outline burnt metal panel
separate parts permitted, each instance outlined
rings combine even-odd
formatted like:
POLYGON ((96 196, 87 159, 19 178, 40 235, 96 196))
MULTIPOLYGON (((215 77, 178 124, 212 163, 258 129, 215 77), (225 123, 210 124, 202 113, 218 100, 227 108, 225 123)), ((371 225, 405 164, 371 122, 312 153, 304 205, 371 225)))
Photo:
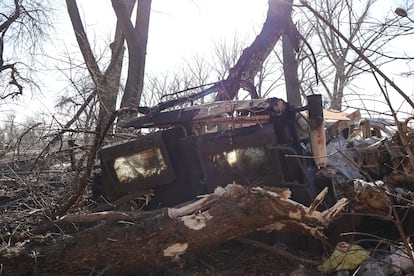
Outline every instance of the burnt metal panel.
POLYGON ((153 196, 149 202, 145 209, 149 210, 158 208, 174 206, 181 203, 192 200, 198 195, 204 192, 202 181, 202 174, 197 154, 195 148, 195 141, 194 137, 187 137, 184 128, 178 127, 139 137, 135 140, 126 142, 122 144, 109 146, 101 150, 100 154, 103 168, 103 175, 106 194, 110 194, 112 199, 127 193, 150 188, 153 192, 153 196), (117 157, 138 153, 155 146, 162 149, 163 158, 167 160, 168 170, 162 174, 153 176, 151 179, 147 179, 128 185, 122 185, 117 178, 113 165, 114 161, 117 157))
MULTIPOLYGON (((272 146, 276 144, 276 137, 274 133, 272 125, 266 125, 262 126, 256 126, 228 131, 221 133, 210 134, 197 137, 197 149, 205 178, 207 192, 212 192, 216 186, 224 186, 235 181, 241 184, 247 185, 252 184, 276 185, 282 182, 283 174, 278 163, 279 159, 276 151, 272 150, 272 146), (266 151, 266 159, 269 163, 260 168, 262 172, 266 170, 266 173, 253 175, 246 175, 236 167, 231 167, 226 165, 220 166, 220 162, 219 158, 225 158, 224 154, 233 150, 242 150, 244 149, 252 150, 263 149, 266 151)), ((248 155, 243 158, 249 158, 248 155)), ((249 160, 244 161, 249 162, 249 160)))
POLYGON ((232 115, 235 112, 254 114, 263 114, 266 112, 270 112, 277 115, 280 115, 284 113, 287 104, 282 100, 277 98, 270 98, 268 99, 255 99, 244 101, 219 101, 211 103, 193 106, 171 111, 165 111, 134 118, 124 124, 123 127, 133 127, 138 129, 141 128, 166 126, 171 125, 184 124, 194 120, 198 120, 220 116, 224 114, 232 115))
POLYGON ((192 200, 200 193, 199 189, 199 185, 201 177, 199 175, 200 170, 198 161, 193 144, 186 136, 183 128, 166 129, 163 133, 163 139, 169 154, 171 162, 175 172, 176 178, 171 181, 166 185, 160 186, 154 188, 154 196, 151 200, 147 208, 150 209, 174 206, 178 204, 192 200))
POLYGON ((103 173, 104 181, 104 190, 109 194, 115 193, 118 194, 123 194, 131 191, 147 189, 168 184, 174 180, 176 176, 170 157, 162 136, 162 132, 157 132, 123 143, 102 148, 99 153, 104 174, 103 173), (135 154, 152 148, 156 148, 160 150, 161 154, 166 166, 167 167, 158 174, 141 179, 137 181, 125 183, 121 183, 116 174, 114 166, 114 162, 118 158, 135 154))
MULTIPOLYGON (((295 199, 299 199, 304 203, 309 203, 315 195, 315 190, 313 180, 311 176, 313 172, 313 166, 306 160, 302 160, 296 157, 288 157, 290 156, 307 154, 301 151, 297 145, 280 144, 275 128, 272 124, 268 124, 260 126, 260 125, 218 133, 209 134, 197 137, 197 149, 205 179, 206 192, 211 192, 218 186, 224 186, 234 181, 239 184, 250 186, 260 185, 291 188, 295 199), (262 158, 263 163, 256 165, 255 173, 251 173, 251 171, 241 170, 239 166, 232 166, 227 163, 228 153, 233 150, 239 150, 256 151, 260 156, 252 156, 246 155, 241 157, 248 159, 241 161, 250 163, 250 166, 254 166, 252 158, 262 158)), ((287 135, 287 130, 277 129, 287 135)), ((292 141, 296 140, 291 138, 292 141)))
POLYGON ((130 121, 124 126, 137 128, 174 126, 172 128, 139 137, 135 140, 118 145, 103 148, 100 153, 106 190, 119 194, 150 188, 154 190, 154 195, 147 209, 176 205, 193 199, 198 195, 211 192, 218 186, 224 186, 234 181, 242 185, 288 186, 292 189, 294 198, 303 203, 308 203, 315 195, 314 183, 311 177, 314 167, 311 163, 296 156, 308 154, 301 146, 296 130, 296 109, 277 98, 243 101, 226 101, 194 106, 173 111, 153 112, 130 121), (143 152, 154 147, 160 150, 168 169, 156 175, 131 183, 121 185, 114 168, 114 160, 123 157, 143 152), (209 128, 202 131, 204 126, 216 125, 216 129, 209 128), (198 127, 201 131, 194 131, 198 127))

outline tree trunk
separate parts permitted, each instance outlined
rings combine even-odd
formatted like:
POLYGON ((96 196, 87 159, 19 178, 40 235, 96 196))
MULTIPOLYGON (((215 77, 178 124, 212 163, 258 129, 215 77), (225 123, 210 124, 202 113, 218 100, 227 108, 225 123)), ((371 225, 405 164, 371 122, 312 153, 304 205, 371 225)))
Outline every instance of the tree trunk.
MULTIPOLYGON (((111 61, 103 75, 91 49, 90 44, 82 23, 76 0, 66 0, 67 8, 72 24, 73 29, 80 49, 91 77, 95 85, 95 90, 94 94, 98 96, 99 104, 99 114, 95 129, 96 133, 93 140, 93 145, 88 155, 87 165, 85 171, 79 180, 79 184, 75 192, 63 206, 59 208, 55 215, 60 216, 66 212, 79 198, 83 194, 89 179, 92 172, 92 167, 95 162, 96 152, 101 142, 102 138, 106 133, 108 122, 115 109, 118 88, 110 85, 119 85, 119 80, 122 68, 122 59, 124 38, 118 27, 113 44, 112 42, 112 54, 111 61)), ((133 7, 134 0, 129 0, 127 7, 124 6, 126 15, 130 14, 133 7)))
POLYGON ((287 35, 283 35, 282 41, 283 47, 283 65, 285 81, 286 92, 287 98, 288 103, 296 107, 301 106, 300 86, 297 71, 298 67, 298 63, 296 59, 295 53, 295 49, 293 48, 289 38, 287 35))
POLYGON ((342 102, 345 84, 346 80, 345 71, 345 62, 342 57, 338 57, 338 59, 336 62, 336 72, 333 90, 332 93, 332 97, 331 101, 330 108, 333 109, 341 111, 342 109, 342 102))
MULTIPOLYGON (((121 30, 119 21, 117 24, 114 41, 111 45, 112 54, 110 63, 104 74, 102 74, 92 50, 81 20, 76 0, 66 0, 67 8, 72 24, 73 29, 81 52, 83 56, 89 72, 96 87, 100 105, 99 114, 98 116, 100 121, 106 124, 109 118, 116 108, 116 101, 118 93, 122 68, 123 56, 124 50, 123 46, 125 37, 121 30)), ((126 15, 131 15, 135 0, 127 0, 125 6, 125 11, 126 15)))
MULTIPOLYGON (((241 186, 233 184, 223 188, 218 188, 215 193, 180 208, 162 209, 150 212, 132 213, 113 213, 107 212, 91 215, 105 218, 114 221, 101 224, 70 237, 64 237, 58 241, 43 247, 35 246, 33 242, 27 243, 17 256, 15 251, 1 252, 3 269, 6 275, 15 274, 70 275, 106 273, 104 275, 118 275, 146 273, 161 265, 166 265, 173 260, 192 252, 199 252, 215 246, 220 243, 258 230, 297 231, 323 239, 322 231, 347 203, 347 199, 342 199, 334 206, 323 212, 315 211, 328 191, 326 190, 318 196, 309 208, 287 198, 290 194, 288 188, 278 193, 260 188, 247 189, 241 186), (114 222, 121 220, 125 223, 114 222)), ((81 216, 64 217, 54 223, 60 225, 64 221, 73 223, 90 219, 81 216)))
POLYGON ((235 98, 242 87, 250 93, 252 99, 259 97, 254 84, 254 79, 262 67, 264 62, 272 50, 282 34, 286 34, 293 48, 298 48, 300 35, 291 19, 292 4, 288 1, 274 0, 269 0, 269 6, 265 22, 261 31, 250 46, 244 49, 242 54, 233 68, 230 68, 227 78, 217 83, 211 87, 199 93, 192 95, 159 103, 158 105, 147 110, 142 113, 157 113, 167 108, 193 100, 198 99, 212 93, 217 92, 216 101, 222 101, 231 100, 235 98))
POLYGON ((112 0, 112 4, 121 27, 126 37, 128 48, 129 59, 127 80, 123 97, 121 101, 121 108, 126 107, 138 107, 141 97, 143 88, 147 45, 149 24, 151 8, 151 0, 139 0, 137 6, 137 13, 134 27, 129 17, 126 16, 124 3, 118 0, 112 0))
MULTIPOLYGON (((100 97, 100 102, 99 119, 106 123, 107 123, 111 115, 115 112, 116 108, 117 99, 119 94, 120 88, 120 83, 125 51, 124 43, 125 41, 125 35, 122 30, 121 25, 119 21, 117 21, 114 39, 110 46, 111 50, 111 61, 105 73, 103 80, 105 83, 105 90, 100 97)), ((127 0, 125 2, 126 14, 130 17, 132 13, 134 6, 136 0, 127 0)))
POLYGON ((88 70, 93 81, 97 88, 99 82, 102 77, 102 73, 97 63, 93 53, 87 36, 85 31, 83 27, 82 21, 80 16, 76 0, 66 0, 67 9, 78 44, 88 70))
POLYGON ((245 49, 234 67, 229 70, 229 74, 227 78, 219 84, 217 88, 219 92, 216 97, 216 100, 230 100, 235 98, 240 88, 243 88, 250 92, 252 98, 258 97, 254 84, 254 78, 260 70, 264 62, 283 33, 292 33, 294 37, 293 31, 297 29, 292 22, 290 16, 292 9, 292 5, 288 1, 274 0, 269 0, 269 6, 266 20, 260 33, 249 47, 245 49))

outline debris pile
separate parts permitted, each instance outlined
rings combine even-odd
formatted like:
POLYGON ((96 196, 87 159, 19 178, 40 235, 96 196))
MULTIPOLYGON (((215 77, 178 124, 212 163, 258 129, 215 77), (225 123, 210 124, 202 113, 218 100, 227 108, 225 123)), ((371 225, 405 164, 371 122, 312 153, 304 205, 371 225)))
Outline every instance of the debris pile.
MULTIPOLYGON (((80 271, 87 272, 78 259, 54 259, 55 252, 85 251, 83 260, 96 260, 97 256, 106 263, 113 263, 113 252, 136 251, 136 244, 143 248, 159 248, 158 252, 146 252, 140 268, 149 271, 156 263, 177 271, 200 271, 217 272, 216 267, 224 267, 210 254, 207 262, 202 249, 215 245, 218 255, 238 246, 288 259, 292 273, 355 273, 359 275, 391 275, 411 272, 414 268, 410 237, 414 234, 413 191, 413 165, 406 151, 407 146, 411 148, 414 137, 407 120, 398 127, 392 122, 376 119, 361 119, 359 112, 348 114, 324 109, 326 136, 326 156, 319 156, 316 164, 312 155, 309 135, 305 134, 308 121, 307 114, 299 113, 281 100, 273 98, 208 104, 139 117, 127 123, 138 128, 157 128, 162 130, 124 142, 103 147, 100 154, 103 174, 95 177, 94 189, 100 192, 92 196, 91 189, 84 194, 80 204, 73 206, 68 215, 54 218, 53 213, 77 188, 76 175, 81 173, 80 166, 72 166, 75 152, 79 154, 79 148, 61 154, 15 160, 3 159, 0 168, 0 205, 3 209, 0 230, 3 243, 0 254, 9 256, 16 246, 22 247, 21 252, 38 250, 43 257, 41 264, 68 266, 77 264, 80 271), (149 238, 131 246, 129 239, 138 234, 149 238), (92 249, 100 247, 111 248, 107 255, 92 249), (44 253, 38 244, 47 244, 51 253, 44 253), (103 187, 97 187, 103 179, 107 181, 103 187), (72 247, 63 246, 70 238, 72 247), (36 159, 36 169, 31 170, 36 159), (115 192, 107 196, 107 190, 115 192)), ((122 269, 137 269, 130 258, 124 258, 122 269)), ((110 271, 122 272, 119 265, 114 265, 110 271)), ((258 273, 265 271, 256 259, 258 273)), ((105 270, 100 264, 94 264, 96 269, 105 270)))

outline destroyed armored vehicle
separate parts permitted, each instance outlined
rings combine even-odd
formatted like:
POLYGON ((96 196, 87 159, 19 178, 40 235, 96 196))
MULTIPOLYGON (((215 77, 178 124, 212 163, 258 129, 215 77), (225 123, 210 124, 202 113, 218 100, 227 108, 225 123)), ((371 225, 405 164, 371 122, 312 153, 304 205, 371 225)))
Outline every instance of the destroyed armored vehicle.
POLYGON ((142 191, 151 191, 153 195, 146 208, 151 209, 175 205, 195 199, 199 195, 213 192, 215 188, 235 182, 242 185, 249 186, 287 187, 291 189, 293 198, 305 204, 311 202, 315 195, 314 175, 315 163, 311 158, 304 158, 311 154, 298 137, 296 119, 299 111, 279 98, 238 101, 224 101, 198 105, 168 111, 150 112, 146 115, 137 117, 127 122, 123 127, 141 129, 141 134, 134 139, 120 144, 105 146, 100 151, 104 196, 113 200, 130 193, 142 191))

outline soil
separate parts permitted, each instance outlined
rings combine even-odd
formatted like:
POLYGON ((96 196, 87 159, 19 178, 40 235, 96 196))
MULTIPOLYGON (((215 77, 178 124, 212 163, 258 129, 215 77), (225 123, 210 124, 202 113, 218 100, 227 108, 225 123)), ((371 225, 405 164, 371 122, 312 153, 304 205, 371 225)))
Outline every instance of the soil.
MULTIPOLYGON (((82 172, 72 171, 69 165, 60 158, 55 157, 42 162, 41 168, 30 169, 34 159, 26 156, 25 161, 11 163, 4 159, 0 164, 0 207, 1 211, 0 226, 0 235, 2 239, 0 249, 7 247, 9 250, 14 246, 10 237, 29 232, 42 223, 49 220, 52 213, 68 199, 68 195, 72 194, 76 187, 76 176, 82 172)), ((212 250, 186 256, 174 262, 169 267, 158 267, 149 275, 288 275, 297 269, 304 270, 307 275, 319 275, 315 266, 304 264, 298 260, 287 258, 260 248, 235 241, 231 241, 220 245, 212 250)), ((94 200, 89 188, 80 202, 71 208, 70 213, 92 212, 100 204, 94 200)), ((73 234, 86 226, 71 226, 52 230, 48 235, 49 241, 68 233, 73 234)), ((284 250, 291 250, 283 243, 274 243, 266 241, 270 246, 282 246, 284 250)), ((292 251, 294 255, 306 257, 304 252, 292 251)))
MULTIPOLYGON (((357 221, 361 232, 370 233, 379 237, 386 237, 390 240, 398 240, 398 234, 395 226, 392 222, 367 218, 364 214, 356 221, 354 216, 343 216, 325 231, 331 244, 327 244, 323 247, 318 240, 289 233, 266 234, 261 232, 257 232, 245 238, 256 241, 278 250, 269 250, 262 247, 241 242, 240 239, 221 244, 214 248, 195 254, 187 254, 166 267, 156 267, 150 275, 320 275, 315 264, 301 260, 320 260, 327 255, 338 241, 348 238, 353 239, 351 235, 343 237, 342 233, 346 232, 351 233, 357 229, 353 224, 357 221), (294 257, 286 257, 287 254, 280 254, 274 251, 283 252, 288 252, 294 257)), ((67 156, 51 155, 32 169, 34 156, 26 156, 19 161, 0 158, 0 250, 18 248, 19 244, 13 244, 12 238, 25 233, 29 233, 39 225, 51 220, 53 212, 63 205, 74 192, 78 184, 78 177, 84 172, 71 169, 67 156)), ((103 201, 96 200, 93 196, 89 185, 82 197, 67 213, 72 214, 90 213, 102 206, 103 201)), ((73 224, 49 230, 46 234, 48 243, 67 234, 74 234, 96 224, 73 224)), ((413 212, 403 215, 403 225, 408 235, 413 233, 414 226, 410 223, 413 212)), ((382 240, 366 240, 363 248, 376 248, 382 240)), ((135 202, 129 202, 117 208, 126 211, 133 207, 140 208, 135 202)))
POLYGON ((290 274, 295 271, 301 270, 308 275, 320 275, 315 266, 304 264, 298 261, 285 258, 265 251, 261 249, 242 244, 233 241, 221 245, 214 250, 200 254, 188 256, 185 260, 179 261, 174 265, 167 268, 160 268, 151 275, 243 275, 306 275, 304 274, 290 274))

